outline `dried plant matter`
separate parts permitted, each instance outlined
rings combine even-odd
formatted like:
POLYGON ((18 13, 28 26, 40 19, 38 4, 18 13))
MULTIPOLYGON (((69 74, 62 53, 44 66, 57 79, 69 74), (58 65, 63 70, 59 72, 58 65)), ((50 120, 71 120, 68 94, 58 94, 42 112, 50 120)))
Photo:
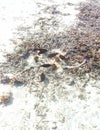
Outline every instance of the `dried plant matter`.
MULTIPOLYGON (((46 76, 49 73, 54 73, 50 70, 55 70, 55 72, 58 72, 59 67, 65 74, 65 67, 68 74, 70 70, 70 74, 71 73, 78 76, 83 75, 90 72, 94 73, 100 74, 100 28, 100 9, 96 4, 92 4, 88 3, 90 4, 81 4, 80 11, 80 12, 77 16, 80 20, 77 26, 73 27, 64 32, 62 32, 55 34, 48 34, 47 32, 43 33, 38 33, 38 39, 30 39, 31 42, 26 42, 19 45, 19 49, 17 49, 13 55, 7 55, 8 61, 8 69, 10 66, 11 70, 11 71, 15 71, 18 72, 15 76, 16 78, 16 75, 19 75, 24 78, 27 83, 29 79, 32 78, 36 77, 36 75, 40 75, 39 71, 42 70, 41 74, 45 72, 46 76), (32 55, 35 62, 34 61, 31 66, 32 67, 28 66, 27 60, 25 57, 27 53, 30 54, 27 58, 29 58, 31 54, 32 55), (58 51, 53 51, 55 50, 60 50, 58 51)), ((7 67, 4 71, 8 71, 7 67)))
POLYGON ((53 53, 48 54, 48 58, 50 58, 54 57, 60 53, 55 52, 53 53))
POLYGON ((62 60, 66 60, 67 59, 66 56, 60 54, 59 56, 62 60))
POLYGON ((1 103, 5 104, 9 102, 11 97, 11 93, 2 93, 0 96, 0 103, 1 103))
POLYGON ((44 64, 39 67, 49 67, 53 65, 51 64, 44 64))

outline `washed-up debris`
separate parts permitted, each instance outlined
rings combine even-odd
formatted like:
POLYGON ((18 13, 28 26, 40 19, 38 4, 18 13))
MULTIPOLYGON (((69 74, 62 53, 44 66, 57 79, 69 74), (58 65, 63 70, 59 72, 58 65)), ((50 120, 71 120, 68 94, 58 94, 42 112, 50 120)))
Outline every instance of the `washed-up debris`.
POLYGON ((48 58, 50 58, 54 57, 60 53, 55 52, 53 53, 48 54, 48 58))
POLYGON ((9 84, 11 80, 9 77, 5 76, 6 77, 2 77, 0 80, 1 83, 4 84, 9 84))
MULTIPOLYGON (((38 39, 32 39, 30 43, 22 43, 17 51, 12 55, 7 55, 9 65, 5 68, 8 72, 7 68, 13 68, 11 69, 19 73, 15 75, 18 76, 18 75, 22 76, 28 83, 29 81, 30 80, 26 77, 30 77, 30 78, 34 77, 39 74, 38 71, 40 67, 43 72, 40 73, 42 74, 45 70, 45 75, 48 73, 53 73, 53 69, 56 73, 59 73, 59 71, 63 73, 65 72, 65 68, 68 73, 70 73, 69 72, 78 76, 83 74, 92 72, 96 73, 100 73, 100 45, 100 30, 99 32, 100 25, 99 27, 100 15, 96 12, 100 12, 100 10, 97 6, 89 4, 88 6, 84 4, 80 7, 80 13, 77 15, 79 19, 80 20, 78 25, 76 25, 76 27, 71 28, 64 32, 62 32, 55 34, 51 35, 53 34, 48 35, 47 33, 38 33, 38 39), (34 68, 30 67, 29 63, 24 59, 28 59, 30 56, 28 55, 32 55, 34 61, 30 63, 33 67, 34 68), (94 15, 93 11, 94 12, 96 13, 94 15), (89 12, 88 14, 86 13, 89 12)), ((6 82, 4 81, 2 80, 2 82, 6 82)), ((10 81, 5 81, 8 82, 10 81)))
POLYGON ((43 82, 44 81, 46 77, 44 73, 41 73, 40 78, 41 82, 43 82))
POLYGON ((41 56, 38 55, 34 56, 35 63, 36 62, 38 62, 40 57, 41 56))
POLYGON ((35 48, 34 51, 39 51, 38 54, 42 54, 47 52, 49 50, 42 48, 35 48))
POLYGON ((6 103, 10 102, 11 97, 11 93, 3 93, 1 94, 0 95, 0 103, 2 104, 6 104, 6 103))
POLYGON ((11 98, 12 98, 12 94, 11 89, 12 86, 9 84, 0 84, 0 104, 5 104, 5 105, 9 103, 11 98))
POLYGON ((66 57, 65 56, 60 54, 59 56, 62 60, 66 60, 66 57))
POLYGON ((46 67, 47 68, 52 66, 52 64, 44 64, 39 67, 46 67))

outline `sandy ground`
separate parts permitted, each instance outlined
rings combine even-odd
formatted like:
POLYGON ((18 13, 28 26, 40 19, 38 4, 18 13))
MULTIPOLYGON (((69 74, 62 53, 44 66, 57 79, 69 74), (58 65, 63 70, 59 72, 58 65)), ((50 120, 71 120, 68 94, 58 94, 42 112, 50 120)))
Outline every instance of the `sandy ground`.
MULTIPOLYGON (((76 79, 72 76, 67 75, 66 82, 62 80, 58 82, 57 79, 53 83, 52 81, 46 86, 46 84, 35 82, 31 91, 30 89, 30 84, 21 86, 22 87, 17 87, 12 84, 0 84, 0 97, 3 95, 7 96, 11 95, 9 101, 5 105, 1 100, 0 109, 0 130, 100 130, 100 81, 93 79, 88 81, 90 75, 86 74, 86 79, 81 80, 77 78, 76 79), (41 95, 37 95, 41 93, 36 92, 38 87, 39 91, 43 91, 41 95), (43 86, 49 88, 43 90, 43 86), (87 82, 86 86, 82 87, 85 83, 87 82), (73 86, 73 80, 75 83, 73 86)), ((37 34, 41 32, 41 30, 47 30, 48 33, 56 33, 62 32, 67 28, 73 27, 77 24, 78 20, 76 16, 79 12, 78 8, 80 2, 87 2, 89 1, 77 0, 78 1, 72 0, 50 0, 52 1, 46 0, 14 0, 16 1, 11 0, 7 1, 8 0, 0 0, 0 66, 8 60, 5 58, 5 54, 9 53, 13 53, 16 46, 20 45, 24 40, 29 39, 35 35, 38 39, 37 34)), ((33 57, 29 57, 27 60, 29 66, 33 63, 33 57)), ((10 72, 4 74, 12 78, 14 75, 14 73, 8 73, 10 72)))

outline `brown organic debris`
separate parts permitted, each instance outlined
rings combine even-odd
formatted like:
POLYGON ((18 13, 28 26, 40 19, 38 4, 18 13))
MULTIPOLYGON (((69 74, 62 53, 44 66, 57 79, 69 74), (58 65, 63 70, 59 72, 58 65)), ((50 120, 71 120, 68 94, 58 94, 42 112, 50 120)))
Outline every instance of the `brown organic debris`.
POLYGON ((41 56, 38 55, 34 56, 35 63, 36 62, 38 62, 40 57, 41 56))
POLYGON ((62 60, 66 60, 66 57, 65 56, 60 54, 59 56, 62 60))
MULTIPOLYGON (((37 72, 41 71, 37 68, 41 67, 41 69, 45 75, 49 73, 53 73, 49 70, 54 70, 58 73, 59 73, 61 69, 63 73, 65 68, 68 73, 68 70, 71 74, 75 74, 76 75, 76 77, 79 72, 80 76, 85 74, 86 73, 93 73, 100 74, 100 7, 90 3, 87 4, 83 3, 85 4, 81 4, 80 11, 81 12, 77 15, 79 19, 79 24, 74 27, 68 29, 64 32, 62 32, 55 34, 51 35, 53 34, 48 35, 46 31, 46 33, 39 34, 38 32, 39 39, 38 37, 37 40, 33 39, 32 43, 25 45, 22 44, 20 47, 20 51, 16 51, 13 56, 11 54, 7 56, 8 60, 8 67, 4 67, 6 68, 2 71, 10 71, 9 67, 13 70, 10 70, 14 72, 18 72, 17 76, 21 76, 26 79, 24 80, 28 82, 29 82, 30 78, 32 78, 34 83, 34 77, 40 73, 37 72), (35 57, 31 65, 29 66, 28 65, 27 61, 23 57, 23 53, 26 59, 29 54, 35 57), (34 67, 30 67, 32 65, 34 67), (47 68, 46 70, 43 68, 47 68), (27 52, 29 53, 28 55, 27 52), (45 55, 40 55, 43 54, 45 55), (35 64, 34 62, 35 59, 35 64)), ((41 80, 42 78, 42 71, 41 73, 41 80)), ((5 82, 9 82, 9 78, 8 81, 5 82)), ((15 82, 18 80, 14 81, 15 82)))
POLYGON ((52 64, 44 64, 39 67, 46 67, 47 68, 52 66, 52 64))
POLYGON ((48 58, 50 58, 54 57, 60 53, 55 52, 53 53, 48 54, 48 58))
POLYGON ((0 95, 0 103, 1 103, 5 104, 9 102, 11 97, 11 93, 7 93, 9 94, 4 94, 0 95))

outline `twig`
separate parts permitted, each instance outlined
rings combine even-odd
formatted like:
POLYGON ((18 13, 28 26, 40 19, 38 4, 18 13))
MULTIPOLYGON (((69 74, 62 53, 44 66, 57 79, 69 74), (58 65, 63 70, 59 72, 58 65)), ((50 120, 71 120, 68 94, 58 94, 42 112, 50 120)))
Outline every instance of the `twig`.
POLYGON ((86 62, 86 61, 85 59, 82 63, 75 66, 64 66, 63 69, 68 69, 77 68, 85 64, 86 62))

